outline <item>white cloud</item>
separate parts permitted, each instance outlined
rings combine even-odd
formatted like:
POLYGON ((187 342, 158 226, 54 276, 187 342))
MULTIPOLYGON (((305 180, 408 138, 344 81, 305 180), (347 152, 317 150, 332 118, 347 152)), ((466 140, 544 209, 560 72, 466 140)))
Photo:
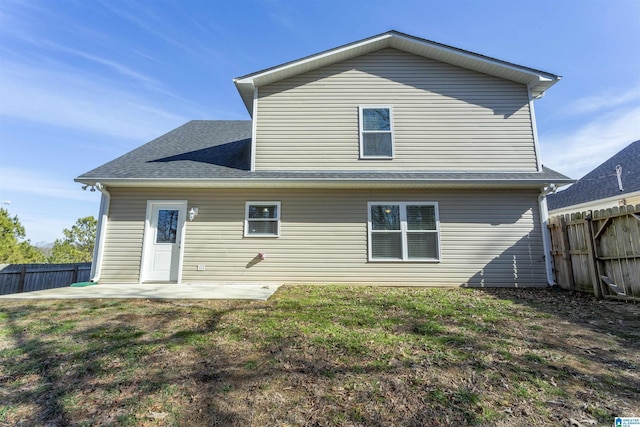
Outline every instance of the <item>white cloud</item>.
MULTIPOLYGON (((193 36, 190 31, 182 31, 176 26, 175 22, 170 22, 163 16, 158 14, 152 9, 145 7, 145 4, 140 2, 125 2, 121 7, 117 7, 115 3, 111 1, 105 1, 100 4, 115 15, 144 31, 177 48, 181 51, 189 53, 202 61, 211 62, 212 58, 215 58, 216 62, 226 61, 226 58, 215 51, 208 48, 207 45, 202 46, 198 37, 193 36)), ((168 12, 175 14, 179 13, 180 9, 168 12)))
POLYGON ((82 191, 80 184, 75 183, 70 180, 64 180, 25 169, 8 167, 2 167, 0 170, 0 190, 4 192, 13 192, 22 195, 29 195, 41 197, 48 197, 57 199, 81 201, 89 201, 87 194, 82 191))
POLYGON ((79 218, 91 215, 96 217, 98 213, 98 203, 94 207, 90 208, 84 207, 77 207, 71 212, 56 212, 48 209, 34 210, 29 210, 21 209, 10 206, 9 211, 10 215, 17 215, 20 222, 25 229, 26 235, 26 239, 30 240, 32 244, 43 243, 41 242, 51 243, 60 238, 63 238, 63 230, 71 228, 79 218))
POLYGON ((127 92, 95 77, 70 68, 54 69, 39 69, 5 61, 0 74, 0 115, 60 127, 93 132, 99 134, 144 141, 157 136, 160 130, 164 130, 185 122, 189 119, 154 107, 154 103, 145 97, 127 92))
POLYGON ((587 124, 573 131, 546 135, 541 135, 540 142, 544 164, 573 178, 580 178, 602 163, 632 142, 640 139, 640 105, 630 108, 620 109, 598 116, 587 124))
POLYGON ((127 77, 132 78, 149 87, 159 87, 162 85, 158 81, 148 76, 142 74, 120 63, 78 50, 59 45, 51 42, 40 41, 39 44, 61 51, 72 54, 102 65, 111 69, 127 77))
POLYGON ((34 213, 22 214, 18 213, 19 219, 25 230, 26 234, 26 238, 30 240, 33 245, 42 242, 51 243, 58 239, 63 237, 62 231, 72 227, 76 221, 63 218, 52 218, 49 214, 45 213, 40 214, 34 213))
POLYGON ((2 167, 0 171, 0 199, 12 201, 7 207, 11 215, 17 215, 21 223, 25 228, 27 237, 32 243, 41 242, 52 242, 56 239, 62 237, 62 230, 71 227, 78 218, 90 215, 97 216, 100 198, 100 192, 82 191, 81 186, 69 179, 63 179, 44 173, 22 168, 2 167))
POLYGON ((563 115, 568 116, 572 116, 585 115, 604 110, 610 110, 613 108, 636 101, 640 100, 640 84, 621 93, 611 90, 595 95, 588 96, 571 102, 563 111, 563 115))
POLYGON ((144 58, 152 61, 161 65, 166 66, 170 65, 168 62, 162 61, 153 56, 146 54, 135 49, 132 49, 132 52, 144 58))
POLYGON ((134 80, 147 90, 179 100, 185 104, 189 104, 201 110, 201 108, 191 101, 183 98, 167 90, 163 84, 157 80, 151 77, 136 71, 129 67, 122 64, 122 63, 81 51, 77 49, 73 49, 46 41, 36 42, 41 46, 46 46, 53 49, 72 54, 84 59, 101 65, 122 75, 130 80, 134 80))

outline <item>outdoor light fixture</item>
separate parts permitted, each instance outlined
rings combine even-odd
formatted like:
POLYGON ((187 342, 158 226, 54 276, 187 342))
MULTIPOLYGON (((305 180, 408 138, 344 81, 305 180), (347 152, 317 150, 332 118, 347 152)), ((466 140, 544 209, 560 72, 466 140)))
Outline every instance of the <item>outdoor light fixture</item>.
POLYGON ((192 207, 188 213, 190 222, 191 221, 193 221, 196 215, 197 216, 199 212, 199 211, 198 207, 192 207))

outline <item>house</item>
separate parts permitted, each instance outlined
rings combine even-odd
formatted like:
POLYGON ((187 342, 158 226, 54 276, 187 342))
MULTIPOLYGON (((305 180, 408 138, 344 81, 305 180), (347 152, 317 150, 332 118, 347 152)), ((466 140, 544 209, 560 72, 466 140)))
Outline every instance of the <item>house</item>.
POLYGON ((548 196, 548 207, 551 215, 557 215, 604 209, 615 207, 640 204, 640 140, 632 143, 587 174, 566 190, 548 196))
POLYGON ((550 188, 574 182, 565 176, 542 166, 538 146, 533 101, 559 80, 559 76, 397 32, 392 31, 234 79, 234 83, 252 119, 244 121, 194 120, 120 157, 78 177, 76 181, 103 192, 93 278, 103 283, 174 282, 187 284, 200 282, 357 283, 388 285, 441 286, 544 286, 550 273, 543 234, 546 211, 544 196, 550 188))

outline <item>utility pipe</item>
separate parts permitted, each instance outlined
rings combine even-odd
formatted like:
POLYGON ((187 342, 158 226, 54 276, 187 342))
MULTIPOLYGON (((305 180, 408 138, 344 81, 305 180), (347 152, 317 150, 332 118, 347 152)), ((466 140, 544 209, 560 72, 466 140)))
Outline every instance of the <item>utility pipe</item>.
POLYGON ((549 217, 546 196, 556 192, 557 188, 556 184, 549 184, 543 188, 538 198, 540 216, 543 245, 547 282, 549 286, 556 286, 556 284, 553 272, 553 264, 551 256, 551 236, 548 224, 549 217))
POLYGON ((96 182, 94 186, 96 188, 102 193, 99 214, 98 223, 96 233, 96 241, 94 247, 93 260, 91 272, 91 282, 98 282, 100 277, 104 251, 104 243, 106 232, 111 195, 107 190, 106 187, 99 182, 96 182))

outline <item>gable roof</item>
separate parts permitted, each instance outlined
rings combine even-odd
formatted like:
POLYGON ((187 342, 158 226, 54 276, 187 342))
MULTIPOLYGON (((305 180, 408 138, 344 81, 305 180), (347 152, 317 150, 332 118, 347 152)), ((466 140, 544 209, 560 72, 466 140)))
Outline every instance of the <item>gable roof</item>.
POLYGON ((251 145, 251 121, 229 121, 193 120, 114 160, 88 172, 76 178, 76 182, 93 185, 97 182, 105 184, 123 186, 177 186, 224 187, 309 186, 342 187, 385 186, 424 186, 448 188, 483 187, 517 187, 538 188, 549 183, 564 184, 574 181, 546 167, 540 172, 421 172, 399 171, 250 171, 251 145))
POLYGON ((607 198, 640 191, 640 140, 632 143, 587 174, 566 190, 548 196, 548 210, 553 210, 607 198), (619 164, 622 168, 621 179, 623 191, 619 190, 616 168, 619 164))
POLYGON ((542 97, 547 89, 562 78, 554 74, 515 64, 483 55, 391 30, 387 32, 279 65, 233 79, 250 115, 253 115, 253 100, 255 88, 319 68, 386 48, 393 48, 446 63, 528 85, 534 98, 542 97))

